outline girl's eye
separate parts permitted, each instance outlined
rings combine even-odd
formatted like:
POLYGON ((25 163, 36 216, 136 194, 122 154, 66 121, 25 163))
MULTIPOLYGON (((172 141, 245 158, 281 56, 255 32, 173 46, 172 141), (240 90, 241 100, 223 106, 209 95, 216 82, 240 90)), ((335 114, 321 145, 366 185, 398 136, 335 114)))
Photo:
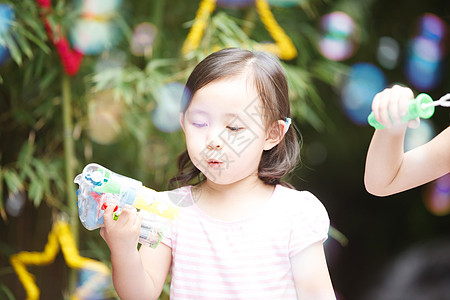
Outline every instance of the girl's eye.
POLYGON ((233 132, 238 132, 244 129, 244 127, 234 126, 227 126, 227 129, 233 132))
POLYGON ((193 122, 192 125, 198 128, 201 128, 207 126, 207 123, 201 122, 193 122))

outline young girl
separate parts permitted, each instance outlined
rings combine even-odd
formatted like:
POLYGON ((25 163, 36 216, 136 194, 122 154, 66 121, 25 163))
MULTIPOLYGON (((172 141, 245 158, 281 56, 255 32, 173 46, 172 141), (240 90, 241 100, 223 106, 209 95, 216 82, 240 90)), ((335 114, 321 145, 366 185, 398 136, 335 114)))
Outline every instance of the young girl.
POLYGON ((450 172, 450 127, 448 127, 428 143, 404 153, 403 148, 405 134, 407 126, 414 127, 418 126, 419 119, 404 123, 400 122, 401 117, 407 113, 407 101, 414 98, 413 92, 408 88, 396 85, 376 95, 373 101, 372 108, 376 120, 387 127, 385 129, 375 130, 367 155, 365 174, 365 185, 368 192, 378 196, 386 196, 419 186, 442 176, 450 172))
POLYGON ((169 271, 171 275, 171 299, 335 299, 322 244, 327 237, 329 222, 327 212, 319 200, 310 193, 295 191, 280 179, 294 168, 299 154, 299 146, 294 130, 290 128, 290 111, 286 78, 278 60, 269 54, 238 49, 225 49, 210 55, 196 66, 186 84, 191 96, 179 118, 186 137, 187 151, 178 158, 179 173, 171 182, 183 185, 180 190, 189 194, 193 205, 184 208, 173 224, 172 233, 155 249, 144 246, 137 250, 138 237, 141 218, 134 209, 124 209, 117 221, 112 220, 112 205, 105 212, 101 234, 110 248, 114 286, 121 299, 158 299, 169 271), (196 185, 188 185, 196 179, 196 185))

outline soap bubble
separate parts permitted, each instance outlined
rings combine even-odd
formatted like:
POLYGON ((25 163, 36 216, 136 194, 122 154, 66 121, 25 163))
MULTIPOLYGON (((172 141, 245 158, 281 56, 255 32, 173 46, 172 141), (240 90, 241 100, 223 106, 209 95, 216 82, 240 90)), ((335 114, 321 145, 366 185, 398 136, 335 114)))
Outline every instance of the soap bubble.
POLYGON ((436 87, 440 83, 442 74, 441 62, 442 54, 442 49, 439 44, 432 40, 427 39, 423 37, 418 37, 411 40, 408 46, 409 52, 408 58, 405 69, 408 80, 415 88, 424 91, 429 91, 436 87))
POLYGON ((323 56, 331 60, 339 61, 344 60, 352 56, 356 48, 356 35, 355 24, 352 18, 346 14, 338 11, 325 15, 321 18, 321 27, 322 35, 319 41, 319 49, 323 56))
POLYGON ((380 37, 377 52, 377 59, 381 66, 387 69, 391 70, 395 68, 398 64, 400 48, 398 42, 394 39, 390 37, 380 37))
POLYGON ((355 123, 359 125, 363 125, 367 124, 367 117, 371 111, 371 106, 374 96, 385 88, 386 84, 385 75, 379 68, 372 64, 368 63, 357 63, 351 67, 351 70, 347 80, 341 92, 341 99, 344 111, 349 118, 355 123))
POLYGON ((112 90, 107 90, 95 94, 91 99, 88 108, 89 128, 89 135, 92 140, 98 144, 107 145, 115 142, 122 129, 121 121, 123 112, 123 100, 115 98, 112 90))
POLYGON ((435 131, 430 120, 422 119, 420 121, 420 126, 417 128, 411 129, 413 128, 408 128, 405 135, 404 146, 405 151, 408 151, 426 143, 432 139, 435 135, 435 131))
POLYGON ((161 87, 157 92, 155 96, 157 104, 155 109, 152 114, 152 120, 155 126, 160 130, 166 132, 173 132, 179 130, 181 127, 179 120, 181 110, 181 106, 186 100, 185 98, 190 97, 184 93, 185 89, 185 85, 181 83, 177 82, 172 82, 161 87))
MULTIPOLYGON (((11 28, 11 24, 15 19, 15 14, 13 8, 8 4, 0 4, 0 37, 7 31, 11 28)), ((1 65, 7 61, 10 57, 10 53, 8 48, 4 45, 0 45, 0 65, 1 65)))
POLYGON ((426 195, 424 199, 424 203, 427 209, 432 213, 438 216, 441 216, 450 214, 450 174, 446 174, 427 185, 426 195))
POLYGON ((433 14, 429 13, 425 13, 418 21, 418 31, 419 31, 418 35, 431 40, 437 41, 441 41, 444 37, 446 33, 447 29, 446 28, 446 24, 437 16, 433 14))
POLYGON ((145 22, 136 26, 133 32, 133 37, 131 43, 131 51, 134 55, 139 56, 147 56, 151 54, 152 50, 152 46, 155 39, 157 33, 157 29, 154 25, 150 23, 145 22))
POLYGON ((95 55, 107 50, 111 49, 118 43, 119 39, 118 37, 119 33, 117 24, 115 22, 114 17, 121 2, 120 0, 98 0, 94 1, 91 0, 87 1, 81 1, 81 8, 82 14, 80 19, 75 24, 70 32, 70 38, 76 49, 86 55, 95 55))

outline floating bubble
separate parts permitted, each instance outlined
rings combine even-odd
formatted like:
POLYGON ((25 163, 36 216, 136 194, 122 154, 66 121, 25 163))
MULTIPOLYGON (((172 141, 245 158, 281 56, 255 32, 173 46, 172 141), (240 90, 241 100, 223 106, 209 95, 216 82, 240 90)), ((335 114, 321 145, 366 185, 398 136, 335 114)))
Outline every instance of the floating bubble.
POLYGON ((179 122, 179 116, 181 109, 181 105, 185 102, 189 95, 184 94, 185 89, 185 85, 181 83, 177 82, 172 82, 161 87, 158 91, 155 96, 157 105, 152 115, 152 120, 155 126, 160 130, 166 132, 173 132, 178 130, 182 127, 179 122))
POLYGON ((390 37, 381 37, 378 44, 377 55, 377 59, 381 66, 387 69, 391 70, 395 68, 398 64, 400 48, 398 42, 394 39, 390 37))
POLYGON ((323 56, 331 60, 339 61, 344 60, 352 56, 355 51, 357 42, 356 35, 355 24, 352 18, 346 14, 338 11, 325 15, 321 19, 321 29, 322 33, 319 42, 319 49, 323 56))
POLYGON ((71 32, 71 39, 77 49, 84 54, 89 55, 95 55, 112 48, 116 45, 117 41, 117 28, 112 24, 108 22, 101 22, 81 19, 77 21, 74 27, 71 32))
POLYGON ((104 145, 108 145, 115 142, 122 129, 121 121, 123 112, 123 100, 115 97, 112 90, 100 92, 94 95, 90 101, 88 108, 89 127, 88 129, 90 138, 96 143, 104 145))
POLYGON ((424 203, 427 209, 432 213, 438 216, 442 216, 450 214, 450 174, 446 174, 432 182, 427 186, 426 196, 424 199, 424 203))
POLYGON ((375 95, 386 87, 386 81, 384 73, 379 68, 372 64, 368 63, 357 63, 351 67, 351 70, 347 80, 341 92, 341 99, 343 108, 346 114, 355 124, 362 125, 367 125, 367 116, 370 114, 372 101, 375 95))
POLYGON ((4 64, 10 57, 10 53, 8 48, 1 46, 0 47, 0 65, 4 64))
POLYGON ((423 37, 418 37, 411 40, 408 46, 408 58, 405 69, 408 80, 415 88, 424 91, 429 91, 439 85, 442 75, 441 61, 442 55, 442 48, 437 42, 423 37))
POLYGON ((22 211, 26 201, 26 196, 24 191, 20 191, 13 193, 9 193, 8 197, 6 201, 5 208, 6 212, 11 216, 16 217, 18 217, 22 211))
POLYGON ((405 135, 404 146, 405 151, 408 151, 426 143, 432 139, 435 135, 435 132, 431 122, 425 119, 420 119, 420 127, 414 129, 408 128, 405 135))
POLYGON ((82 1, 81 4, 82 17, 75 24, 70 33, 71 40, 77 50, 87 55, 95 55, 107 50, 112 49, 119 41, 118 35, 119 35, 118 27, 115 22, 114 17, 121 2, 118 0, 91 0, 87 1, 82 1))
POLYGON ((145 22, 136 26, 133 32, 133 37, 131 43, 131 51, 134 55, 139 56, 149 56, 152 51, 152 46, 155 39, 157 33, 157 29, 154 25, 150 23, 145 22))
POLYGON ((7 4, 0 4, 0 34, 10 29, 11 25, 15 18, 15 14, 13 9, 11 5, 7 4))
POLYGON ((217 0, 216 4, 221 7, 238 8, 246 7, 254 5, 254 0, 217 0))
POLYGON ((447 30, 446 25, 439 17, 430 13, 426 13, 419 19, 418 24, 419 35, 427 39, 433 40, 438 42, 442 40, 445 35, 447 30))
MULTIPOLYGON (((0 4, 0 37, 10 29, 12 23, 15 19, 15 14, 13 8, 8 4, 0 4)), ((4 45, 0 45, 0 65, 6 62, 10 57, 10 53, 8 48, 4 45)))

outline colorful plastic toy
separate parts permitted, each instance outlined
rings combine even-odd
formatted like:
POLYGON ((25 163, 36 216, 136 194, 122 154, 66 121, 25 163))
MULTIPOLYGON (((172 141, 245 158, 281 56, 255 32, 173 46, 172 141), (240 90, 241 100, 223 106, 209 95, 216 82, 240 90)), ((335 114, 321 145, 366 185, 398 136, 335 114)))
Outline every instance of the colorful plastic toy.
MULTIPOLYGON (((447 107, 450 106, 450 94, 447 94, 439 99, 438 101, 434 101, 430 96, 424 93, 421 93, 414 99, 409 100, 407 114, 401 118, 402 122, 407 122, 414 119, 418 117, 425 119, 430 118, 434 114, 435 108, 438 105, 447 107)), ((368 117, 368 123, 376 129, 382 129, 386 127, 379 123, 375 118, 372 111, 368 117)))
POLYGON ((108 205, 115 205, 115 219, 119 216, 121 211, 124 206, 129 205, 136 207, 143 215, 143 219, 140 232, 139 243, 146 244, 154 248, 158 245, 166 232, 171 221, 177 217, 180 211, 181 206, 185 206, 186 195, 176 191, 157 192, 147 187, 143 186, 141 182, 115 173, 100 165, 91 163, 84 168, 82 173, 76 176, 74 182, 78 184, 79 188, 77 192, 79 217, 85 228, 89 230, 93 230, 103 226, 103 215, 104 211, 108 205))

